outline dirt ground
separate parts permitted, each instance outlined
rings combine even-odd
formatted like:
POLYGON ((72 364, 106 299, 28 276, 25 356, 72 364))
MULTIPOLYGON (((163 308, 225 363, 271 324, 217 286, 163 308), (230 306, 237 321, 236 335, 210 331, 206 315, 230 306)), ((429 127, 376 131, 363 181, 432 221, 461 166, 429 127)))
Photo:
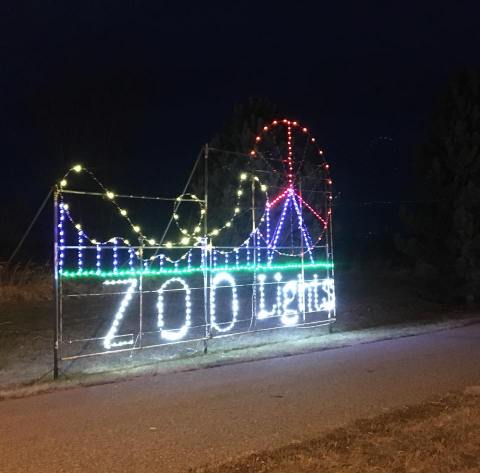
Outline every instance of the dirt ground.
POLYGON ((453 473, 478 473, 480 469, 480 386, 469 387, 464 393, 456 393, 415 406, 402 408, 371 419, 358 421, 347 427, 335 430, 323 437, 270 452, 255 454, 228 464, 207 467, 190 471, 197 473, 309 473, 317 472, 328 473, 453 473))

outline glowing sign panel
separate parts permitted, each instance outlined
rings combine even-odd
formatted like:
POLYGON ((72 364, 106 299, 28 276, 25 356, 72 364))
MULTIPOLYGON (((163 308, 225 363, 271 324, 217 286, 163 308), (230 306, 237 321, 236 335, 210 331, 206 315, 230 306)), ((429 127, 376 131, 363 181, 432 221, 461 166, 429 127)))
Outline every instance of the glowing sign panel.
MULTIPOLYGON (((257 275, 258 283, 250 286, 252 290, 258 289, 258 305, 255 309, 256 318, 260 321, 271 319, 279 319, 281 326, 287 327, 297 325, 305 314, 324 311, 329 314, 335 310, 334 279, 319 279, 316 273, 310 281, 305 281, 299 273, 296 278, 283 281, 282 273, 276 272, 273 278, 274 282, 269 281, 266 274, 257 275), (272 299, 271 307, 267 308, 268 299, 272 299)), ((192 307, 191 290, 186 280, 179 277, 173 277, 163 282, 158 289, 157 309, 158 325, 160 338, 167 341, 178 341, 187 338, 191 325, 192 311, 202 311, 202 307, 192 307), (172 329, 165 329, 165 319, 173 315, 179 315, 166 313, 166 298, 171 297, 172 292, 184 292, 184 313, 179 316, 185 321, 180 327, 172 329)), ((220 272, 213 277, 209 289, 209 318, 207 322, 214 333, 234 332, 240 312, 240 307, 237 288, 237 283, 234 276, 227 272, 220 272), (225 311, 230 318, 228 322, 220 322, 218 318, 217 293, 220 289, 229 291, 230 299, 228 307, 225 311)), ((104 338, 103 344, 106 350, 126 345, 133 344, 133 340, 114 341, 127 308, 138 285, 137 278, 121 280, 105 280, 103 285, 128 285, 128 289, 124 294, 107 333, 104 338)), ((245 318, 251 311, 251 306, 245 306, 245 318)))

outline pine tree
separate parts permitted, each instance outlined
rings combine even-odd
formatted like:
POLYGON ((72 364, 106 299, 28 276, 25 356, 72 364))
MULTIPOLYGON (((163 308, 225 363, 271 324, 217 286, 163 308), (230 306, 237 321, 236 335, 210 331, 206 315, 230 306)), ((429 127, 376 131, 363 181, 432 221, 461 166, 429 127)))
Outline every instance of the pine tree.
MULTIPOLYGON (((209 145, 208 170, 208 206, 210 210, 208 218, 208 226, 210 230, 221 227, 223 223, 231 217, 237 197, 237 190, 240 174, 251 170, 253 163, 249 156, 249 152, 252 148, 257 135, 266 122, 270 121, 276 117, 278 111, 278 107, 265 98, 250 98, 244 103, 235 107, 232 117, 225 126, 211 141, 209 145)), ((252 226, 251 219, 251 202, 244 202, 242 213, 236 220, 235 226, 224 232, 216 239, 216 244, 229 246, 248 236, 252 226)), ((204 189, 204 176, 203 169, 199 169, 192 187, 198 195, 203 195, 204 189)), ((262 163, 255 162, 255 167, 259 167, 262 163)), ((246 193, 246 197, 251 197, 251 193, 246 193)))
POLYGON ((407 254, 411 256, 417 268, 428 268, 429 278, 441 292, 442 296, 470 303, 480 298, 480 71, 463 71, 450 83, 433 118, 427 139, 418 154, 416 162, 420 200, 425 201, 410 219, 410 237, 403 246, 407 254))

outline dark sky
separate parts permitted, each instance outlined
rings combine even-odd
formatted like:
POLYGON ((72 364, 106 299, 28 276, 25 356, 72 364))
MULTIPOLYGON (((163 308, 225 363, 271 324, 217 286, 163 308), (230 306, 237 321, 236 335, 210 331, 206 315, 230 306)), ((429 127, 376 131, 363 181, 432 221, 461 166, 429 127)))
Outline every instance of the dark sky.
MULTIPOLYGON (((162 195, 178 193, 201 145, 210 140, 230 116, 234 105, 251 96, 266 96, 293 117, 307 124, 328 152, 337 189, 352 200, 405 198, 412 149, 420 139, 438 92, 460 67, 479 65, 480 37, 480 9, 473 1, 361 2, 202 2, 44 1, 2 2, 0 26, 1 52, 0 97, 1 109, 2 173, 0 223, 18 220, 18 229, 25 227, 54 180, 64 172, 63 165, 81 162, 97 170, 104 179, 127 191, 140 189, 162 195), (88 151, 88 143, 60 150, 51 131, 50 114, 54 125, 61 121, 64 130, 82 128, 89 112, 97 134, 105 121, 118 116, 121 125, 109 152, 105 148, 88 151), (127 148, 129 159, 111 155, 127 148), (20 217, 12 219, 15 209, 20 209, 20 217)), ((0 255, 8 254, 9 249, 2 248, 0 255)), ((79 133, 79 141, 90 135, 79 133)))

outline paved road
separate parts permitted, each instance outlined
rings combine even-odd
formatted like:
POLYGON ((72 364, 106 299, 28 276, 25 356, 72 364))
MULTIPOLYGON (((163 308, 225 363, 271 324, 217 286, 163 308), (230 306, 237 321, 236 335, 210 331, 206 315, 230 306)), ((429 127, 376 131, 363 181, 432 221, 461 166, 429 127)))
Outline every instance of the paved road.
POLYGON ((389 408, 420 401, 432 395, 480 383, 480 324, 447 331, 327 351, 182 373, 138 379, 132 381, 47 394, 29 398, 0 402, 0 473, 111 472, 167 472, 186 471, 188 467, 221 460, 251 451, 275 447, 314 436, 330 428, 342 425, 355 418, 378 414, 389 408))

